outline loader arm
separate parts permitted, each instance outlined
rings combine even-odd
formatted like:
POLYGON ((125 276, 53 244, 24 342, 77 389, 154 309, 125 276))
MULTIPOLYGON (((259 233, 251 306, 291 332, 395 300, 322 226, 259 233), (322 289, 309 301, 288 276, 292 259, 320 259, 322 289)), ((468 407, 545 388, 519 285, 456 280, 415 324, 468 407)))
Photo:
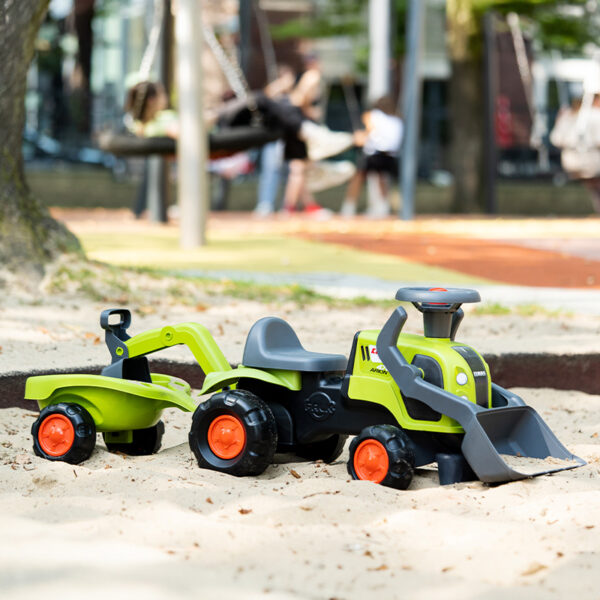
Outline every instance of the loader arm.
POLYGON ((129 358, 139 357, 159 351, 175 345, 184 345, 189 348, 205 375, 215 371, 225 371, 230 370, 231 366, 206 327, 200 324, 192 322, 186 322, 170 326, 150 330, 136 335, 124 341, 124 345, 127 347, 129 358))

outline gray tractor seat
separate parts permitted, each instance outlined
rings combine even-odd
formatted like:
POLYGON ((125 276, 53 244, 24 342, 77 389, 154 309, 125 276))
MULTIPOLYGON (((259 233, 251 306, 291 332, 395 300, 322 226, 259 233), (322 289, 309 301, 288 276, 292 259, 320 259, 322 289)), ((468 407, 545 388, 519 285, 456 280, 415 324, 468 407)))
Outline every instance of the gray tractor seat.
POLYGON ((292 327, 284 320, 274 317, 265 317, 256 322, 252 327, 247 337, 242 362, 243 366, 265 369, 277 369, 310 372, 346 371, 347 359, 344 355, 311 352, 304 349, 292 327))

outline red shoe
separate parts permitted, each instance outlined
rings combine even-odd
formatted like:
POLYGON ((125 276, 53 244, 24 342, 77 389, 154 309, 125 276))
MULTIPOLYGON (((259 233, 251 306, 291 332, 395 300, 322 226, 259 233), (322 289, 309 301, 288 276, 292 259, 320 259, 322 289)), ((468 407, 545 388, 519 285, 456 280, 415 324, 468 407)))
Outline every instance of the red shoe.
POLYGON ((305 205, 304 210, 306 214, 314 218, 322 220, 331 218, 333 214, 331 210, 322 207, 316 203, 305 205))
POLYGON ((313 214, 318 212, 324 210, 321 206, 316 203, 311 203, 313 204, 309 204, 304 207, 304 211, 308 214, 313 214))

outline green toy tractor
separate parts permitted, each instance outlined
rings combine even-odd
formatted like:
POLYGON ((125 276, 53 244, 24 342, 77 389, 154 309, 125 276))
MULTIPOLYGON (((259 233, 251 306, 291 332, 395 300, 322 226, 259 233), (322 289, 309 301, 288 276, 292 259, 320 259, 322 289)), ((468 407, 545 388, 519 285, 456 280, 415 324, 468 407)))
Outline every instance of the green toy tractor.
POLYGON ((114 361, 102 374, 120 378, 135 378, 147 354, 178 344, 188 345, 207 377, 200 394, 214 394, 195 409, 189 436, 190 447, 200 466, 239 476, 262 474, 278 452, 294 452, 304 459, 332 462, 340 456, 348 435, 353 435, 347 469, 352 477, 406 490, 411 483, 415 468, 437 462, 440 484, 476 479, 486 482, 505 482, 581 466, 586 462, 568 452, 533 408, 526 406, 521 398, 491 382, 489 368, 479 353, 469 346, 454 340, 463 315, 461 303, 480 301, 479 294, 473 290, 432 288, 401 288, 395 299, 412 303, 424 316, 424 336, 401 333, 408 314, 399 305, 381 330, 362 330, 355 335, 349 359, 341 355, 305 351, 292 327, 280 318, 266 317, 254 324, 247 337, 242 365, 233 370, 206 328, 196 323, 185 323, 148 331, 129 338, 122 323, 107 329, 107 339, 114 361))

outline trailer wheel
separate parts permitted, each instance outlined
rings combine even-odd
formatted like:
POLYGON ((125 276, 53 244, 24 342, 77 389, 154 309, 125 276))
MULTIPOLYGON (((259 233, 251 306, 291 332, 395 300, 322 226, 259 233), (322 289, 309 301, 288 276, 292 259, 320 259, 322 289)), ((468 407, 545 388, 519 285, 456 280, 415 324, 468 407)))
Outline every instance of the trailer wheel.
POLYGON ((414 475, 415 455, 413 445, 406 433, 396 426, 388 425, 374 425, 366 428, 352 440, 349 451, 348 472, 354 479, 367 480, 397 489, 408 489, 414 475))
POLYGON ((347 435, 335 434, 325 439, 311 443, 295 445, 295 453, 300 457, 310 461, 322 460, 326 463, 332 463, 341 455, 348 437, 347 435))
POLYGON ((277 431, 275 418, 268 405, 254 394, 245 390, 228 390, 216 394, 198 406, 193 416, 189 437, 190 447, 196 458, 200 467, 219 471, 236 476, 257 475, 261 474, 273 460, 277 445, 277 431))
POLYGON ((72 403, 58 403, 46 407, 41 411, 37 420, 33 423, 31 431, 33 438, 33 448, 36 455, 51 461, 62 461, 72 464, 78 464, 89 458, 94 448, 96 440, 96 430, 94 421, 89 412, 80 405, 72 403))
POLYGON ((164 423, 161 419, 154 426, 147 428, 132 431, 132 443, 110 442, 110 433, 103 433, 103 438, 109 452, 120 452, 127 455, 134 456, 141 456, 154 454, 158 452, 160 448, 165 429, 164 423))

